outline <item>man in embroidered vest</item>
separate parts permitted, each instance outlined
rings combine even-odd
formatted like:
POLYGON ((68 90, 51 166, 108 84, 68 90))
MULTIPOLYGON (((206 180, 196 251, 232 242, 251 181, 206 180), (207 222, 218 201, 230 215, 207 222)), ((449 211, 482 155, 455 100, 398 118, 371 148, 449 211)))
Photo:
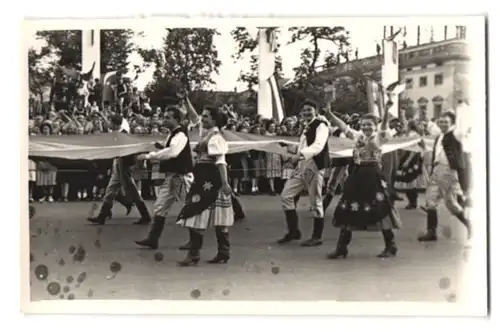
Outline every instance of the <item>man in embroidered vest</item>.
POLYGON ((193 180, 193 162, 190 144, 187 132, 187 128, 182 127, 183 113, 177 106, 168 106, 165 112, 165 124, 170 130, 170 134, 167 139, 165 146, 157 145, 161 150, 147 154, 143 157, 148 160, 160 160, 160 172, 165 174, 165 180, 160 188, 158 196, 154 204, 154 218, 152 226, 146 239, 139 241, 134 241, 139 245, 153 249, 157 249, 159 244, 159 239, 163 231, 166 217, 174 203, 179 201, 184 202, 187 193, 193 180))
POLYGON ((298 163, 291 177, 286 183, 281 195, 282 206, 284 210, 288 231, 286 235, 277 242, 281 245, 301 238, 301 233, 299 229, 298 220, 294 198, 298 196, 305 188, 308 192, 311 210, 314 214, 314 218, 313 233, 311 238, 300 245, 305 246, 317 246, 322 244, 322 236, 324 225, 324 213, 322 201, 322 190, 324 179, 324 172, 329 166, 329 151, 328 147, 329 125, 325 119, 317 116, 318 105, 314 101, 306 100, 302 105, 301 110, 301 114, 307 125, 302 134, 298 146, 288 146, 288 152, 292 154, 292 159, 298 163))
POLYGON ((426 193, 427 230, 426 234, 418 238, 419 241, 437 241, 438 214, 436 209, 441 200, 444 199, 447 209, 462 222, 466 228, 467 232, 467 238, 470 239, 471 235, 471 224, 465 215, 463 207, 459 204, 458 199, 463 193, 459 179, 460 174, 462 174, 465 166, 462 142, 464 135, 456 126, 456 115, 451 112, 445 112, 439 119, 438 123, 441 130, 441 135, 436 138, 434 145, 432 159, 432 168, 429 182, 426 193))
MULTIPOLYGON (((120 195, 122 188, 126 196, 130 198, 135 204, 139 212, 141 217, 135 224, 142 225, 148 224, 151 222, 151 218, 144 202, 136 186, 132 176, 131 167, 135 162, 135 156, 126 156, 113 159, 112 174, 105 192, 104 201, 97 217, 89 217, 87 220, 97 224, 104 224, 106 220, 111 214, 113 202, 118 195, 120 195)), ((124 133, 129 133, 129 129, 128 122, 120 115, 113 115, 111 118, 111 122, 112 130, 124 133)))

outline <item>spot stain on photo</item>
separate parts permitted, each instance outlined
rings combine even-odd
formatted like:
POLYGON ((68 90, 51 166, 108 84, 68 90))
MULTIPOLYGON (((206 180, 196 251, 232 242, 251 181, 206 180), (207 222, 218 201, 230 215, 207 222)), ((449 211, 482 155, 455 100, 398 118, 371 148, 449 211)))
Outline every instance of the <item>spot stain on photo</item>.
POLYGON ((77 278, 77 283, 79 284, 83 283, 86 279, 87 277, 87 273, 85 272, 81 272, 77 278))
POLYGON ((155 253, 154 257, 155 261, 159 262, 163 261, 164 257, 164 254, 160 252, 156 252, 158 253, 155 253))
POLYGON ((448 289, 451 285, 451 282, 449 278, 447 277, 441 277, 439 281, 439 288, 443 290, 444 290, 448 289))
POLYGON ((275 275, 276 275, 280 273, 280 268, 278 266, 274 266, 271 268, 271 272, 275 275))
POLYGON ((85 248, 81 245, 79 245, 75 252, 73 256, 73 261, 76 262, 82 263, 85 260, 86 256, 86 252, 85 248))
POLYGON ((201 291, 199 289, 195 289, 193 290, 192 290, 190 294, 191 298, 196 299, 200 298, 201 294, 201 291))
POLYGON ((36 266, 34 271, 35 275, 38 280, 42 281, 46 280, 49 274, 49 270, 47 266, 42 264, 37 266, 36 266))
POLYGON ((61 287, 59 283, 57 282, 50 282, 47 286, 47 291, 50 295, 55 296, 59 295, 59 294, 61 291, 61 287))
POLYGON ((452 228, 449 226, 443 226, 442 230, 442 234, 445 239, 451 239, 452 237, 452 228))

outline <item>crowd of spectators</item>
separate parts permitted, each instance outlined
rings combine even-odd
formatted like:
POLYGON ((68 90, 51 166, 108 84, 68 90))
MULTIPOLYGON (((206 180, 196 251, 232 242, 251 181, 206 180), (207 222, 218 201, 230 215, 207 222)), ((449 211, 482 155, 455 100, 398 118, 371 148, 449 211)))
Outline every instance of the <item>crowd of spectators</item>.
MULTIPOLYGON (((163 123, 163 112, 161 107, 151 106, 146 95, 124 79, 119 79, 113 89, 115 102, 103 101, 103 87, 98 78, 88 83, 62 76, 57 79, 52 88, 49 103, 43 106, 30 97, 29 110, 29 135, 85 135, 108 132, 110 127, 108 119, 112 114, 119 113, 129 122, 131 134, 167 135, 169 131, 163 123)), ((65 163, 63 167, 57 167, 47 162, 30 160, 30 201, 37 200, 51 202, 55 199, 63 201, 74 200, 97 200, 101 198, 109 176, 111 161, 65 163)), ((295 166, 290 160, 279 155, 257 151, 251 151, 227 156, 233 189, 236 194, 246 194, 257 195, 263 193, 274 195, 279 192, 286 180, 290 177, 295 166)), ((274 119, 264 119, 258 116, 253 117, 231 118, 225 130, 269 136, 299 136, 305 126, 297 116, 291 116, 284 119, 280 123, 274 119)), ((161 175, 157 171, 157 165, 147 162, 137 162, 134 173, 138 187, 145 199, 154 199, 156 190, 155 186, 161 184, 161 175)), ((437 129, 432 122, 420 121, 419 126, 422 135, 430 134, 437 129)), ((356 130, 358 126, 359 114, 343 115, 343 120, 356 130)), ((401 123, 393 121, 391 125, 395 132, 401 131, 401 123)))

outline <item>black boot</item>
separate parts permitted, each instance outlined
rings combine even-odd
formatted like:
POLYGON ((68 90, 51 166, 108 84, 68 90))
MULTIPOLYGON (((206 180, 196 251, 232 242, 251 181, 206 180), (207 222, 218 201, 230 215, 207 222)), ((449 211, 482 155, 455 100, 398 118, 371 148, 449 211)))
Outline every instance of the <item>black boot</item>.
POLYGON ((352 231, 345 229, 341 229, 340 233, 335 251, 327 255, 328 260, 329 259, 335 259, 346 258, 348 254, 348 248, 347 248, 352 238, 352 231))
POLYGON ((218 250, 216 256, 212 259, 207 261, 207 263, 212 264, 223 264, 227 263, 230 257, 230 252, 229 233, 223 231, 224 227, 216 226, 215 229, 218 250))
POLYGON ((282 238, 277 241, 278 244, 285 244, 290 242, 294 240, 300 240, 301 236, 301 233, 298 228, 298 216, 296 210, 285 210, 285 215, 288 231, 286 235, 282 238))
POLYGON ((417 192, 413 191, 408 191, 406 194, 409 204, 404 208, 408 210, 417 208, 417 200, 418 196, 417 192))
POLYGON ((128 216, 131 212, 133 205, 132 203, 126 201, 125 197, 122 195, 120 194, 116 196, 115 200, 126 208, 126 215, 128 216))
POLYGON ((87 220, 93 223, 102 225, 105 224, 106 220, 111 214, 112 205, 111 204, 107 202, 103 202, 99 214, 95 217, 91 217, 87 218, 87 220))
POLYGON ((418 241, 424 242, 428 242, 437 241, 437 235, 436 231, 438 223, 438 218, 437 211, 434 209, 426 209, 427 213, 427 233, 423 235, 418 238, 418 241))
POLYGON ((376 257, 382 258, 386 258, 396 256, 397 252, 397 249, 394 238, 395 238, 393 231, 390 229, 386 230, 382 230, 385 246, 384 250, 376 257))
POLYGON ((157 249, 159 245, 159 239, 161 235, 164 228, 165 222, 165 217, 157 216, 155 216, 153 222, 152 226, 150 230, 146 239, 138 241, 135 241, 136 244, 140 246, 147 247, 153 249, 157 249))
POLYGON ((470 221, 466 218, 464 213, 463 211, 455 215, 461 222, 466 228, 467 232, 467 239, 470 240, 472 236, 472 229, 470 221))
POLYGON ((150 223, 151 221, 151 217, 147 208, 144 202, 145 201, 140 200, 142 201, 137 202, 136 205, 141 217, 140 218, 139 220, 134 223, 134 224, 139 225, 146 225, 150 223))
POLYGON ((329 206, 330 205, 332 200, 333 200, 333 195, 330 194, 326 194, 323 200, 323 208, 325 212, 329 206))
POLYGON ((200 259, 200 250, 202 246, 203 242, 203 234, 200 233, 190 228, 189 231, 190 243, 190 247, 186 257, 183 261, 179 261, 177 265, 184 267, 197 265, 200 259))
POLYGON ((322 244, 322 235, 324 227, 324 218, 314 218, 313 230, 312 237, 304 242, 301 243, 301 246, 306 247, 318 246, 322 244))

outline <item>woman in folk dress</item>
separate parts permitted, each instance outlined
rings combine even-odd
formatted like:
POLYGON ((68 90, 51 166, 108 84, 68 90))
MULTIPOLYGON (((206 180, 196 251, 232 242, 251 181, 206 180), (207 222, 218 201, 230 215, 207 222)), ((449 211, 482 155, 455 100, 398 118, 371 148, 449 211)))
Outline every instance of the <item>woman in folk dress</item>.
MULTIPOLYGON (((381 169, 382 156, 381 145, 388 141, 387 121, 388 115, 387 106, 380 130, 377 130, 378 118, 372 115, 365 115, 361 118, 360 125, 361 132, 349 129, 343 121, 331 114, 336 123, 345 133, 347 137, 355 140, 356 144, 353 150, 353 159, 354 165, 344 185, 344 191, 334 213, 333 226, 341 229, 335 252, 326 256, 330 259, 346 258, 348 251, 348 246, 352 237, 352 231, 356 230, 371 231, 369 230, 382 231, 385 247, 378 257, 390 257, 396 255, 397 249, 394 239, 393 229, 398 229, 401 224, 388 190, 388 186, 381 169)), ((392 104, 389 100, 388 105, 392 104)))
MULTIPOLYGON (((405 209, 416 209, 417 207, 418 192, 426 189, 428 180, 428 174, 424 162, 425 143, 420 140, 419 145, 421 152, 404 151, 402 155, 398 169, 396 172, 394 186, 397 191, 405 192, 409 202, 405 209)), ((420 137, 416 123, 413 121, 408 122, 408 137, 420 137)))
MULTIPOLYGON (((40 161, 37 166, 36 183, 38 187, 40 187, 41 196, 40 197, 39 202, 54 202, 53 195, 54 188, 56 184, 57 168, 51 164, 45 161, 40 161)), ((40 127, 42 134, 47 136, 52 134, 52 127, 51 122, 45 120, 40 127)))
MULTIPOLYGON (((268 181, 271 196, 272 195, 276 195, 276 190, 275 188, 276 180, 282 178, 282 165, 281 161, 282 159, 281 155, 273 153, 265 153, 265 159, 266 165, 265 176, 268 181)), ((266 131, 265 134, 267 136, 276 136, 276 127, 274 122, 268 121, 265 126, 266 131)))
POLYGON ((230 257, 229 248, 230 250, 228 228, 233 225, 234 217, 232 202, 232 191, 228 179, 225 155, 228 151, 228 145, 223 136, 221 129, 227 123, 227 116, 216 108, 206 107, 202 114, 202 124, 207 133, 205 137, 198 143, 194 150, 197 161, 193 172, 194 176, 194 181, 186 198, 186 202, 179 215, 177 224, 189 229, 190 246, 186 259, 177 263, 181 266, 196 265, 200 258, 200 253, 203 243, 204 231, 211 226, 215 227, 218 251, 216 256, 207 262, 213 264, 226 264, 230 257))

